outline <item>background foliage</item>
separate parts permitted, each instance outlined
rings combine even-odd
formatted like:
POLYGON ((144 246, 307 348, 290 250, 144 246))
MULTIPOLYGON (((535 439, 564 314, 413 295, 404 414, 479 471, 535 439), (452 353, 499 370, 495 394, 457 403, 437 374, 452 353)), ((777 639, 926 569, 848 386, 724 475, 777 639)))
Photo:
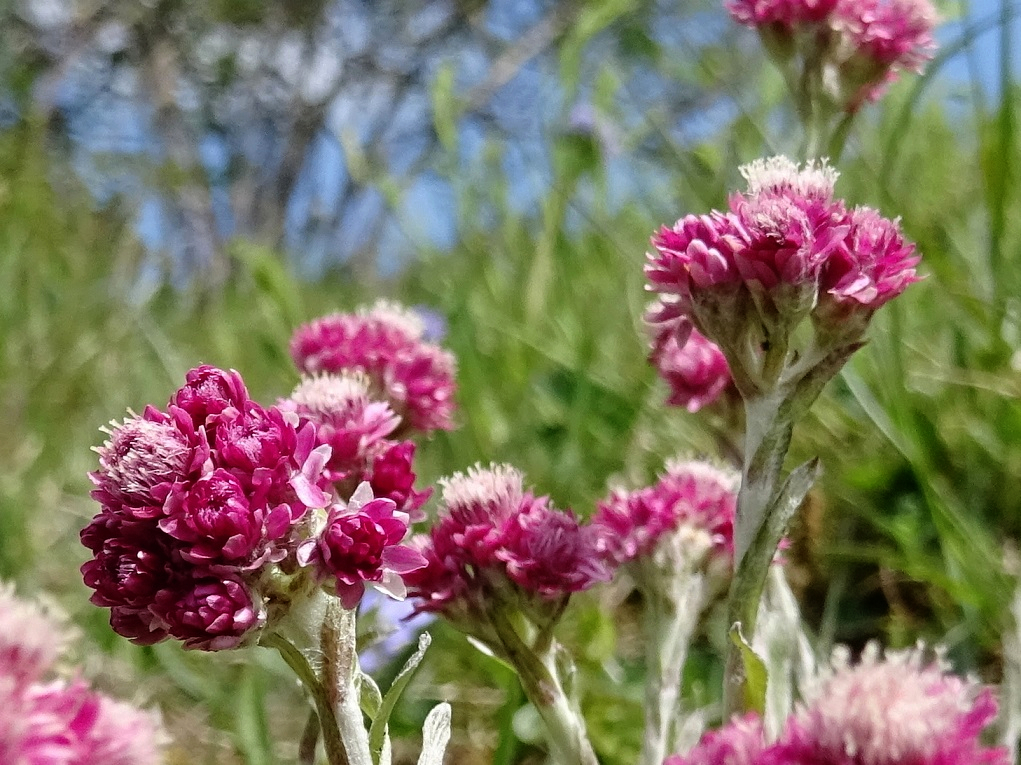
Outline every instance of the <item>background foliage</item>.
MULTIPOLYGON (((302 715, 299 691, 270 655, 188 655, 169 645, 138 649, 113 636, 79 579, 78 531, 97 509, 87 495, 101 423, 167 398, 189 368, 203 362, 240 369, 258 399, 272 401, 296 382, 286 349, 291 329, 304 320, 386 296, 437 310, 449 324, 446 342, 459 358, 460 427, 421 446, 420 473, 425 482, 478 461, 512 461, 559 504, 587 515, 610 481, 645 482, 677 452, 719 453, 723 418, 664 409, 665 391, 645 362, 643 254, 650 232, 681 214, 723 204, 741 162, 788 147, 781 137, 793 134, 780 83, 749 35, 730 26, 718 7, 633 1, 407 3, 418 12, 441 8, 445 21, 406 41, 421 17, 356 3, 249 4, 176 2, 93 4, 94 19, 75 6, 63 28, 42 20, 36 3, 5 7, 0 89, 6 115, 0 135, 0 445, 0 576, 57 598, 81 629, 80 658, 97 681, 160 706, 180 741, 172 762, 257 764, 293 760, 302 715), (279 66, 279 39, 295 40, 303 56, 336 55, 345 66, 312 96, 279 66), (103 144, 102 107, 138 121, 141 152, 118 139, 103 144), (160 75, 158 55, 173 57, 178 78, 164 89, 117 89, 118 78, 160 75), (376 103, 380 86, 388 97, 375 124, 351 128, 336 103, 376 103), (450 220, 439 234, 414 214, 423 192, 450 220), (358 49, 338 31, 357 12, 370 41, 358 49), (410 101, 412 133, 388 131, 388 119, 410 101), (238 64, 245 39, 264 45, 254 68, 238 64), (219 58, 184 44, 219 34, 219 58), (403 63, 379 38, 400 37, 403 63), (212 135, 220 142, 213 162, 201 153, 212 135), (366 226, 371 235, 345 240, 351 226, 366 226), (338 176, 316 169, 333 157, 338 176)), ((942 9, 957 20, 924 78, 905 78, 882 103, 863 114, 841 166, 840 195, 897 216, 922 253, 926 278, 880 314, 863 349, 796 430, 793 460, 818 453, 826 467, 789 553, 807 618, 826 642, 943 640, 959 668, 998 680, 1000 635, 1016 569, 1021 517, 1021 304, 1018 86, 1011 73, 1013 4, 942 9), (1004 52, 988 71, 991 40, 1004 52)), ((408 756, 415 752, 414 732, 434 698, 451 700, 456 714, 452 762, 538 762, 537 729, 511 672, 436 624, 434 649, 400 713, 408 756)), ((579 652, 593 740, 606 762, 632 762, 640 727, 641 668, 634 598, 612 586, 577 601, 565 625, 565 640, 579 652)), ((711 697, 719 670, 702 649, 693 659, 687 690, 697 700, 711 697)))

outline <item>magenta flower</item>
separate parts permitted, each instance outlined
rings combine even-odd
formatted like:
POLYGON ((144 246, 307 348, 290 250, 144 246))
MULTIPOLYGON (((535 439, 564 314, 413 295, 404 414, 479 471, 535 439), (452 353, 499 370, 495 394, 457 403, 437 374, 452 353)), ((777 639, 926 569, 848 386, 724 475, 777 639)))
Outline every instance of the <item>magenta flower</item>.
POLYGON ((354 609, 364 594, 366 581, 398 600, 405 598, 406 590, 402 576, 425 566, 427 561, 415 548, 400 544, 407 533, 409 521, 407 513, 398 511, 392 499, 374 498, 368 483, 362 483, 346 505, 335 505, 330 509, 325 526, 316 538, 307 540, 298 547, 298 563, 317 567, 319 579, 332 579, 335 590, 345 608, 354 609))
POLYGON ((629 492, 618 490, 599 504, 592 523, 601 528, 600 544, 605 556, 614 565, 621 565, 650 555, 663 536, 686 526, 707 535, 712 556, 723 560, 729 569, 733 555, 733 531, 736 509, 738 477, 705 462, 689 461, 669 464, 665 473, 655 485, 629 492))
POLYGON ((188 413, 197 428, 205 425, 209 417, 218 415, 229 408, 242 410, 249 401, 248 391, 240 375, 235 370, 225 371, 206 364, 189 371, 186 376, 186 383, 170 398, 170 404, 188 413))
POLYGON ((289 506, 283 505, 270 509, 260 497, 249 498, 240 482, 227 470, 219 468, 197 481, 186 492, 179 494, 167 509, 167 517, 159 520, 159 528, 171 537, 184 544, 178 548, 183 559, 193 564, 209 564, 225 560, 250 568, 260 564, 268 557, 267 544, 286 535, 294 521, 289 506))
POLYGON ((194 572, 194 578, 176 582, 174 587, 161 590, 156 597, 152 609, 169 635, 183 642, 185 648, 213 651, 235 648, 241 645, 263 625, 266 617, 265 610, 242 579, 236 577, 203 575, 200 568, 194 572))
POLYGON ((671 392, 667 402, 671 406, 683 406, 693 413, 716 402, 731 383, 730 370, 724 355, 717 345, 706 338, 696 330, 692 329, 684 343, 678 342, 678 333, 671 326, 661 327, 656 334, 650 358, 651 363, 656 367, 660 376, 669 384, 671 392))
POLYGON ((765 751, 756 765, 980 765, 1009 765, 1005 749, 985 747, 980 740, 983 729, 996 717, 997 705, 990 691, 975 682, 951 675, 941 663, 926 664, 921 650, 889 652, 882 659, 877 645, 870 643, 859 664, 851 667, 846 650, 836 655, 831 675, 823 678, 809 700, 790 717, 778 742, 765 751))
POLYGON ((661 294, 659 304, 650 313, 650 320, 678 333, 677 342, 682 343, 691 324, 722 348, 741 393, 774 384, 772 367, 761 369, 763 353, 787 350, 796 327, 808 316, 816 326, 816 343, 804 364, 817 362, 833 351, 856 347, 873 312, 916 280, 914 246, 904 240, 896 223, 867 208, 848 209, 832 195, 837 173, 830 167, 808 163, 803 169, 783 156, 744 165, 742 172, 748 181, 748 192, 731 195, 728 212, 697 216, 689 215, 671 228, 664 227, 653 239, 655 249, 646 268, 651 289, 661 294))
POLYGON ((90 476, 97 487, 91 495, 102 504, 102 510, 81 533, 82 542, 94 556, 81 567, 84 581, 93 591, 92 602, 111 609, 111 625, 116 632, 139 644, 153 644, 170 636, 183 640, 187 647, 214 650, 239 645, 265 623, 264 590, 275 578, 262 576, 265 567, 291 557, 304 532, 302 521, 310 509, 325 508, 330 502, 323 470, 330 455, 329 447, 316 444, 315 426, 273 407, 264 408, 249 399, 239 374, 202 366, 189 372, 186 384, 174 394, 167 413, 148 406, 144 414, 115 427, 100 453, 100 469, 90 476))
MULTIPOLYGON (((936 47, 932 33, 938 18, 930 0, 727 0, 726 6, 733 18, 740 23, 757 29, 769 52, 791 76, 798 76, 797 71, 789 69, 792 57, 797 55, 805 69, 818 68, 822 92, 837 109, 853 112, 865 101, 877 99, 902 70, 921 72, 936 47)), ((806 91, 795 95, 802 99, 811 94, 806 91)))
MULTIPOLYGON (((759 761, 758 757, 764 748, 764 742, 761 718, 752 713, 740 718, 736 717, 723 727, 715 731, 707 732, 693 749, 684 755, 672 755, 665 760, 663 765, 758 765, 759 761)), ((816 765, 831 765, 821 762, 816 765)))
POLYGON ((502 591, 514 591, 541 610, 543 601, 556 600, 609 578, 609 572, 599 555, 599 530, 580 524, 573 515, 553 508, 546 497, 537 497, 524 491, 522 474, 506 464, 486 467, 477 466, 440 482, 443 489, 443 509, 427 540, 416 541, 428 564, 406 580, 413 594, 421 600, 419 610, 441 610, 448 615, 470 612, 472 605, 464 601, 475 596, 502 597, 502 591))
POLYGON ((299 327, 291 340, 291 353, 297 367, 307 374, 353 372, 360 371, 367 375, 380 393, 384 394, 410 427, 424 431, 452 428, 455 362, 452 355, 438 346, 423 340, 424 325, 418 317, 398 306, 382 302, 370 309, 363 309, 354 314, 333 314, 299 327))

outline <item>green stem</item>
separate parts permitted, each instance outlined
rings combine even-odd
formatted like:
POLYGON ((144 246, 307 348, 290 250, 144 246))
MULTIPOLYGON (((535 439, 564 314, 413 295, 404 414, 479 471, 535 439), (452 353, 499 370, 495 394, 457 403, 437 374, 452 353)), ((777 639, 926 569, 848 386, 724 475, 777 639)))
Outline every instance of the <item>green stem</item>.
MULTIPOLYGON (((782 525, 778 534, 768 516, 780 497, 782 467, 792 438, 793 423, 787 411, 789 407, 782 391, 775 391, 769 395, 745 400, 746 442, 741 488, 738 496, 735 529, 735 568, 728 600, 728 630, 739 621, 745 639, 750 643, 754 635, 758 608, 768 569, 783 531, 782 525)), ((725 669, 724 688, 725 719, 744 708, 744 670, 740 647, 729 643, 725 669)))
POLYGON ((677 574, 687 579, 680 586, 679 598, 673 599, 650 588, 643 589, 646 599, 645 623, 646 639, 646 675, 645 732, 640 763, 644 765, 662 765, 665 758, 677 749, 677 732, 681 725, 679 700, 684 667, 691 639, 705 604, 705 589, 702 575, 690 571, 677 574))
POLYGON ((507 659, 517 671, 525 694, 536 709, 544 723, 554 761, 562 765, 598 765, 598 761, 589 741, 583 720, 571 703, 559 679, 555 659, 558 646, 554 641, 541 655, 532 650, 521 638, 500 607, 489 610, 489 616, 507 659))
POLYGON ((261 645, 277 650, 285 662, 299 678, 312 697, 320 724, 329 765, 349 765, 329 695, 302 653, 284 638, 276 634, 269 634, 262 638, 261 645))

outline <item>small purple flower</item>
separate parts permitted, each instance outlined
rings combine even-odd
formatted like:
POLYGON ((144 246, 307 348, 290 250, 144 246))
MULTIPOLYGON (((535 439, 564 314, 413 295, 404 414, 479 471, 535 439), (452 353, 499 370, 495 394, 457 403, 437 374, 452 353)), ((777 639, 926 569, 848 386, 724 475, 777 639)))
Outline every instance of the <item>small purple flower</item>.
POLYGON ((261 603, 255 600, 249 588, 241 579, 228 576, 203 576, 200 570, 196 570, 194 578, 178 580, 173 588, 161 590, 157 595, 152 609, 170 635, 183 642, 185 648, 213 651, 235 648, 246 642, 265 622, 265 613, 261 603))
POLYGON ((385 498, 375 499, 368 484, 362 483, 346 505, 335 505, 330 509, 325 526, 316 538, 307 540, 298 547, 298 563, 315 566, 321 579, 332 579, 338 596, 346 609, 357 607, 368 582, 395 598, 404 599, 406 591, 402 576, 427 564, 418 550, 400 544, 407 534, 409 519, 406 513, 397 510, 394 501, 385 498))

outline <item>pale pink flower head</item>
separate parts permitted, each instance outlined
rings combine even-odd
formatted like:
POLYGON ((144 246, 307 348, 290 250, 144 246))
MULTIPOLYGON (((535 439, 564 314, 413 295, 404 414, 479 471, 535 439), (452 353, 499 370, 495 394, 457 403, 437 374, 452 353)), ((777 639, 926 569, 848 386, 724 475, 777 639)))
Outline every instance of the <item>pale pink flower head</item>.
POLYGON ((37 603, 17 597, 11 585, 0 582, 0 678, 11 678, 19 688, 36 682, 50 669, 66 647, 69 640, 69 629, 64 619, 37 603))
POLYGON ((302 543, 297 549, 298 561, 301 565, 315 567, 317 579, 329 581, 345 608, 354 609, 363 596, 367 582, 397 599, 403 599, 407 594, 402 576, 425 566, 427 562, 417 549, 401 544, 408 531, 409 518, 407 513, 399 511, 392 499, 374 498, 369 483, 362 483, 346 505, 337 504, 331 507, 324 526, 317 536, 302 543))
POLYGON ((159 717, 152 712, 140 710, 128 704, 100 696, 98 700, 98 709, 92 726, 84 738, 86 754, 81 763, 91 765, 158 765, 163 762, 162 751, 165 737, 159 717))
POLYGON ((990 691, 973 682, 949 673, 941 661, 927 662, 922 649, 887 652, 883 658, 876 644, 869 644, 858 665, 851 665, 846 649, 836 652, 831 673, 823 677, 805 703, 790 717, 779 741, 765 752, 757 765, 970 765, 1008 765, 1007 751, 982 745, 981 732, 996 717, 997 705, 990 691))
POLYGON ((157 517, 175 484, 196 476, 210 456, 208 445, 199 436, 188 419, 179 412, 167 414, 147 405, 144 414, 127 419, 122 423, 112 422, 108 440, 95 450, 99 456, 99 469, 89 475, 96 488, 91 495, 102 504, 124 510, 137 518, 157 517))
MULTIPOLYGON (((665 760, 663 765, 759 765, 758 757, 764 748, 764 740, 761 718, 756 714, 750 713, 742 717, 735 717, 728 724, 717 730, 705 733, 697 745, 685 755, 672 755, 665 760)), ((816 765, 829 765, 829 763, 819 763, 816 765)))
POLYGON ((936 12, 929 0, 837 0, 832 25, 847 37, 846 45, 854 51, 854 57, 860 59, 863 67, 870 61, 874 70, 891 71, 909 70, 920 73, 927 61, 931 59, 936 46, 932 33, 938 19, 936 12))
POLYGON ((668 464, 666 472, 654 485, 633 491, 616 490, 598 506, 592 523, 602 529, 601 546, 604 556, 614 565, 621 565, 650 555, 663 537, 685 526, 708 536, 711 555, 724 561, 729 569, 733 555, 733 531, 736 509, 738 476, 706 462, 698 461, 677 461, 668 464))
POLYGON ((386 396, 408 426, 423 431, 452 428, 455 362, 450 353, 424 339, 425 325, 414 313, 392 303, 382 301, 369 309, 362 309, 353 314, 333 314, 299 327, 291 339, 291 355, 300 371, 310 374, 321 373, 364 372, 379 392, 386 396))
POLYGON ((679 334, 673 327, 661 325, 656 333, 650 357, 651 362, 670 387, 670 395, 667 400, 668 405, 685 407, 688 411, 693 413, 716 402, 731 383, 730 371, 725 357, 719 347, 695 329, 690 330, 685 341, 678 341, 679 334))

